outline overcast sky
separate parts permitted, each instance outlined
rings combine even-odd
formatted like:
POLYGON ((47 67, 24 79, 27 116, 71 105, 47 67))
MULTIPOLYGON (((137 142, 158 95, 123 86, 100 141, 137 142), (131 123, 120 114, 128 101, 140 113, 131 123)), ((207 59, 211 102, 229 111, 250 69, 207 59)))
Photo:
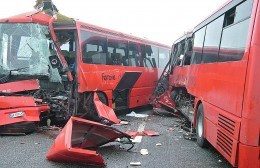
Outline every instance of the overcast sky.
MULTIPOLYGON (((137 36, 170 45, 186 31, 190 30, 226 2, 226 0, 53 0, 60 12, 66 15, 82 21, 108 28, 137 36)), ((5 0, 1 3, 0 18, 6 17, 33 10, 35 0, 5 0)))

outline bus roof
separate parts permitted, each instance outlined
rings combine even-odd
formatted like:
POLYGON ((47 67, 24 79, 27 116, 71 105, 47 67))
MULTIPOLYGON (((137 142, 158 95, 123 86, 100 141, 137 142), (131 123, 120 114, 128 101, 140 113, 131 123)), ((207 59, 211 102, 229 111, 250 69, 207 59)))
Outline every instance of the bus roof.
POLYGON ((0 23, 37 23, 41 24, 48 25, 50 20, 52 17, 45 13, 41 11, 34 11, 30 12, 24 13, 17 15, 6 18, 0 19, 0 23))
POLYGON ((203 27, 209 23, 216 19, 224 13, 231 9, 232 8, 237 5, 244 1, 245 0, 228 0, 226 3, 211 15, 208 17, 194 28, 193 32, 195 32, 203 27))
MULTIPOLYGON (((88 30, 106 34, 109 35, 115 36, 136 42, 141 43, 147 43, 158 46, 170 49, 171 47, 167 45, 141 38, 126 34, 116 31, 90 24, 79 21, 74 20, 77 25, 84 29, 88 29, 88 30)), ((51 18, 51 16, 42 11, 33 11, 31 12, 23 13, 21 14, 2 19, 0 19, 0 22, 5 23, 37 23, 41 24, 48 25, 51 18)), ((55 28, 57 25, 57 29, 62 28, 73 28, 74 25, 71 25, 71 22, 66 22, 62 23, 63 19, 60 24, 56 22, 55 28)), ((62 15, 58 13, 58 15, 62 17, 67 17, 62 15)))
POLYGON ((131 35, 120 32, 105 28, 95 25, 87 23, 82 22, 80 21, 76 21, 76 24, 81 28, 96 32, 100 33, 117 37, 122 38, 126 40, 128 40, 139 43, 143 43, 147 44, 154 45, 170 49, 171 47, 167 45, 156 42, 141 38, 131 35))

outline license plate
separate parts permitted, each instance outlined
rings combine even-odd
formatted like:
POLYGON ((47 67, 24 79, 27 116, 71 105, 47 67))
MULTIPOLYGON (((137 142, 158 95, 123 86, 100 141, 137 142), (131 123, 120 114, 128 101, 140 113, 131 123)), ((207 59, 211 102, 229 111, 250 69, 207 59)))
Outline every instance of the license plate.
POLYGON ((24 116, 24 112, 17 112, 9 114, 9 117, 12 118, 16 118, 24 116))

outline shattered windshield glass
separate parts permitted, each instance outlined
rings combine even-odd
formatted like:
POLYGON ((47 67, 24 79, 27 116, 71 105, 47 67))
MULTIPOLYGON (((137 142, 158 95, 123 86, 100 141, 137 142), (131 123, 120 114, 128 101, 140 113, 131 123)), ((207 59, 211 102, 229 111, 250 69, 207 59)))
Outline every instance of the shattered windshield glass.
POLYGON ((49 56, 56 55, 56 51, 50 47, 52 43, 49 33, 48 27, 42 25, 31 23, 1 23, 0 26, 0 74, 8 74, 12 70, 19 70, 16 75, 45 75, 50 76, 51 71, 52 71, 49 60, 49 56))

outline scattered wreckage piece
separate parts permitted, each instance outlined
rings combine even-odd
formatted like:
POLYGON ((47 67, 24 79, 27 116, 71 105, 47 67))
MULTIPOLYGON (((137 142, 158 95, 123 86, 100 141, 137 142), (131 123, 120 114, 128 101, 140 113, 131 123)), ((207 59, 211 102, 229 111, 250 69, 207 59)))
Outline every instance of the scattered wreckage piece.
POLYGON ((61 162, 76 163, 80 163, 88 165, 104 165, 104 161, 101 155, 94 150, 99 147, 110 142, 112 142, 119 138, 126 138, 130 141, 131 136, 116 129, 112 127, 95 122, 75 117, 71 117, 61 132, 55 140, 54 144, 52 146, 49 150, 46 156, 48 160, 52 161, 61 162))
POLYGON ((126 135, 127 133, 130 137, 131 135, 131 138, 134 138, 138 136, 150 136, 148 137, 157 136, 161 135, 157 132, 152 130, 145 130, 140 132, 136 131, 134 131, 128 130, 130 131, 126 131, 126 135))
POLYGON ((102 119, 108 120, 110 123, 115 124, 120 124, 121 120, 117 118, 117 117, 113 109, 110 107, 101 102, 96 92, 95 91, 93 99, 95 106, 97 112, 99 117, 102 119))
POLYGON ((138 114, 133 111, 130 113, 125 115, 128 117, 142 118, 145 118, 149 116, 150 115, 144 114, 138 114))

